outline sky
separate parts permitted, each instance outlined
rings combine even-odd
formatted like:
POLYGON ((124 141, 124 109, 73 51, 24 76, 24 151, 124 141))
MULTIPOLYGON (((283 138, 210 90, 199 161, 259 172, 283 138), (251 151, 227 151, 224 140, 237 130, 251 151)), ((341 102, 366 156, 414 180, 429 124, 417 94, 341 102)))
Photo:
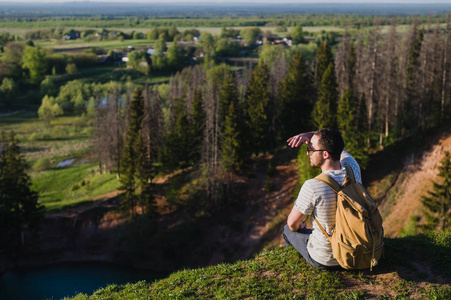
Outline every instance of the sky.
MULTIPOLYGON (((278 3, 407 3, 443 3, 450 4, 451 0, 279 0, 278 3)), ((162 0, 94 0, 90 1, 82 0, 74 0, 70 1, 66 0, 0 0, 0 4, 3 3, 31 2, 34 3, 52 3, 75 2, 117 2, 140 3, 162 3, 162 0)), ((246 0, 242 1, 236 0, 227 1, 221 0, 164 0, 164 3, 235 3, 275 3, 275 0, 246 0)))

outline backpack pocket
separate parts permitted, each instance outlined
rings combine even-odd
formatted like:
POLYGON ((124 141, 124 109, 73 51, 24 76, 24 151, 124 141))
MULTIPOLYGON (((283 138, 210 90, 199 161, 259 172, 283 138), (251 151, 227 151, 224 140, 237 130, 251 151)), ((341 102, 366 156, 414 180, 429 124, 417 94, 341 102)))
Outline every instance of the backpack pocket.
MULTIPOLYGON (((333 256, 344 269, 354 269, 356 264, 357 249, 354 248, 350 245, 346 244, 345 240, 347 239, 342 236, 340 238, 335 241, 331 243, 332 247, 333 256)), ((335 236, 334 234, 333 239, 335 236)))

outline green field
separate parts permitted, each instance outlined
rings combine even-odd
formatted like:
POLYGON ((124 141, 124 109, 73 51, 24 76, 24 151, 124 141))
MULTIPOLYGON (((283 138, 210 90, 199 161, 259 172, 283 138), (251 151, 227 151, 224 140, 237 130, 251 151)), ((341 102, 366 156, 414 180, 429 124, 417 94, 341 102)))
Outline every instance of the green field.
POLYGON ((95 197, 117 190, 119 186, 119 182, 114 174, 109 173, 105 174, 99 174, 97 166, 81 161, 78 165, 76 160, 70 167, 55 168, 45 172, 35 172, 32 177, 33 183, 33 187, 41 193, 39 199, 43 204, 47 211, 56 211, 82 203, 91 200, 95 197))
POLYGON ((115 174, 100 174, 97 166, 89 161, 89 137, 91 129, 86 120, 81 116, 63 116, 53 120, 50 127, 46 127, 43 122, 38 119, 35 112, 24 112, 6 116, 0 117, 0 130, 7 132, 12 130, 16 133, 23 155, 31 167, 30 172, 34 189, 40 193, 39 199, 44 205, 48 211, 54 211, 89 200, 97 196, 117 190, 119 183, 115 174), (73 163, 66 167, 57 167, 58 163, 69 159, 74 159, 73 163), (34 170, 39 162, 45 162, 46 170, 34 170))
MULTIPOLYGON (((144 48, 153 47, 155 41, 143 40, 126 40, 122 41, 116 40, 90 41, 86 41, 79 39, 75 40, 71 40, 65 41, 60 40, 54 41, 37 41, 35 44, 40 47, 49 48, 62 51, 77 48, 82 48, 101 47, 105 49, 121 49, 130 46, 137 48, 144 48)), ((170 46, 171 42, 167 44, 170 46)))

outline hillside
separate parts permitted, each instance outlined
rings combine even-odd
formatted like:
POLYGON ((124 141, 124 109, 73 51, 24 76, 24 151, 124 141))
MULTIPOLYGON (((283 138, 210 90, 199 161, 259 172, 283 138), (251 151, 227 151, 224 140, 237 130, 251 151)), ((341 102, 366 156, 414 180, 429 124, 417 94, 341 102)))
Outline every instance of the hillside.
MULTIPOLYGON (((399 172, 390 173, 378 180, 371 181, 371 189, 386 196, 378 198, 381 202, 381 210, 385 217, 384 224, 387 233, 385 257, 374 270, 331 272, 318 270, 308 265, 293 248, 279 248, 283 245, 280 235, 280 229, 292 204, 292 196, 296 183, 296 167, 285 157, 276 168, 276 174, 272 179, 275 191, 268 193, 261 192, 264 179, 259 177, 258 165, 264 166, 268 157, 260 157, 260 163, 256 162, 255 178, 251 179, 253 188, 247 190, 248 195, 262 194, 258 203, 268 205, 269 209, 257 210, 250 220, 248 228, 242 235, 233 238, 234 243, 244 240, 244 235, 248 234, 248 242, 242 250, 247 249, 247 255, 264 248, 261 252, 251 259, 232 263, 215 265, 215 260, 220 261, 225 258, 217 256, 208 263, 214 266, 177 272, 164 279, 151 283, 146 282, 132 283, 122 286, 110 286, 95 292, 92 296, 78 295, 73 299, 199 299, 286 299, 290 298, 325 299, 451 299, 451 232, 427 235, 423 234, 398 238, 411 219, 419 219, 420 208, 419 199, 430 187, 429 182, 436 177, 436 168, 443 156, 444 151, 451 150, 451 131, 446 131, 440 135, 430 137, 431 146, 420 152, 412 154, 403 162, 404 166, 399 172), (409 219, 409 215, 417 216, 409 219)), ((243 258, 246 254, 241 252, 243 258)))
POLYGON ((420 200, 422 196, 432 189, 432 181, 437 179, 438 167, 444 156, 445 151, 451 152, 451 130, 447 130, 441 134, 430 137, 430 146, 422 152, 416 155, 413 153, 404 158, 403 167, 399 172, 393 172, 387 175, 382 179, 372 183, 372 191, 378 189, 383 190, 384 196, 379 199, 380 203, 379 208, 383 217, 384 225, 385 235, 391 237, 396 237, 405 234, 416 234, 415 225, 422 222, 421 204, 420 200))
POLYGON ((91 296, 80 294, 72 299, 85 299, 451 299, 451 233, 436 235, 422 235, 386 240, 386 257, 374 270, 333 272, 322 271, 307 264, 292 247, 271 251, 265 250, 254 258, 246 261, 240 261, 230 264, 221 264, 205 268, 180 271, 171 275, 167 278, 153 283, 144 282, 132 283, 122 286, 113 285, 97 291, 91 296))

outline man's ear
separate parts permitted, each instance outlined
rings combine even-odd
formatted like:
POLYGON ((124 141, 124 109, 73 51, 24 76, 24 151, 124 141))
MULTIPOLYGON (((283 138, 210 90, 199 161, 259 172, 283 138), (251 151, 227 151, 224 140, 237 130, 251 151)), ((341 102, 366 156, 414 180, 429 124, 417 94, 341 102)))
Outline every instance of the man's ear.
POLYGON ((323 159, 327 159, 332 157, 331 156, 329 152, 327 151, 322 151, 323 155, 323 159))

